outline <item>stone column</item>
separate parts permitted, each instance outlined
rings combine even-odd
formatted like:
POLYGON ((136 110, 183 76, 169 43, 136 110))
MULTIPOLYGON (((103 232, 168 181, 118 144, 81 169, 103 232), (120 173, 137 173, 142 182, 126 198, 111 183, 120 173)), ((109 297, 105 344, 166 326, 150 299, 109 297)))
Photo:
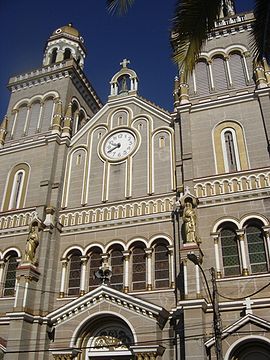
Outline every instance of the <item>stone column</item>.
POLYGON ((10 136, 11 140, 13 137, 16 125, 18 113, 18 109, 14 109, 13 111, 12 109, 12 115, 14 115, 13 118, 13 123, 10 136))
POLYGON ((38 120, 36 131, 36 132, 40 132, 41 128, 41 122, 43 114, 43 112, 44 102, 42 102, 44 101, 40 102, 40 110, 38 120))
MULTIPOLYGON (((264 226, 263 228, 266 244, 266 254, 268 262, 269 265, 270 261, 270 227, 268 226, 264 226)), ((269 270, 270 270, 269 266, 268 269, 269 270)))
POLYGON ((124 274, 123 289, 125 293, 128 293, 129 291, 129 267, 130 251, 125 251, 123 252, 124 262, 124 274))
POLYGON ((0 296, 4 295, 3 294, 4 286, 4 280, 3 276, 4 270, 4 260, 1 260, 0 263, 0 296))
POLYGON ((172 246, 168 246, 169 262, 170 281, 170 287, 173 288, 174 288, 175 284, 175 279, 174 262, 174 247, 172 246))
POLYGON ((213 237, 214 243, 215 260, 216 264, 216 270, 217 278, 221 278, 221 268, 220 264, 219 249, 219 240, 220 234, 218 233, 212 233, 211 236, 213 237))
POLYGON ((209 75, 210 81, 211 90, 214 90, 214 82, 213 78, 212 65, 212 60, 208 60, 207 62, 209 71, 209 75))
POLYGON ((242 275, 246 276, 250 274, 249 273, 247 265, 247 259, 245 247, 245 235, 244 230, 238 230, 236 231, 237 235, 237 238, 239 242, 241 258, 242 260, 242 275))
POLYGON ((146 248, 145 251, 147 261, 146 268, 146 272, 147 276, 146 280, 147 284, 147 290, 150 291, 151 291, 153 287, 152 284, 152 250, 153 252, 152 248, 146 248))
POLYGON ((65 296, 65 288, 66 278, 67 266, 68 262, 67 259, 64 259, 60 262, 62 262, 62 272, 61 277, 60 290, 59 297, 62 298, 65 296))
POLYGON ((86 293, 85 292, 86 269, 88 257, 81 257, 81 270, 80 287, 80 296, 82 296, 86 293))
POLYGON ((226 56, 224 57, 225 61, 225 65, 227 72, 229 83, 229 87, 232 87, 232 80, 230 68, 229 63, 229 56, 226 56))

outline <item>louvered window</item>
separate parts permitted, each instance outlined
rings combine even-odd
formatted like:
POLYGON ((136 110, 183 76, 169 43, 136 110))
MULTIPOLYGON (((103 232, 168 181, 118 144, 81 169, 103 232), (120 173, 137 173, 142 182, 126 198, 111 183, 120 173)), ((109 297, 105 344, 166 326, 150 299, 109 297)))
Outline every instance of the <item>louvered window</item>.
POLYGON ((14 296, 15 294, 16 274, 16 270, 18 262, 17 261, 17 254, 13 251, 8 257, 7 261, 5 264, 5 276, 4 287, 3 296, 14 296))
POLYGON ((78 250, 72 254, 70 258, 69 271, 68 293, 68 295, 79 295, 80 289, 81 268, 81 254, 78 250))
POLYGON ((262 230, 260 227, 253 225, 248 225, 246 229, 246 234, 248 249, 250 265, 251 269, 251 273, 255 273, 266 272, 267 270, 267 263, 265 247, 264 238, 262 230))
POLYGON ((116 289, 120 291, 123 289, 123 256, 121 251, 117 249, 113 249, 115 250, 112 250, 110 258, 111 258, 112 276, 110 282, 111 286, 116 289))
POLYGON ((213 79, 214 83, 214 87, 215 91, 219 91, 228 89, 228 86, 226 74, 226 64, 224 59, 220 57, 217 57, 213 59, 212 66, 213 79))
POLYGON ((20 107, 18 113, 14 130, 13 134, 14 138, 17 138, 22 136, 23 135, 25 123, 27 116, 28 109, 26 105, 24 105, 20 107))
POLYGON ((234 88, 241 88, 246 86, 246 80, 244 70, 243 62, 241 56, 238 54, 231 54, 230 56, 229 63, 232 82, 234 88))
POLYGON ((237 241, 237 236, 235 232, 233 230, 224 228, 226 229, 221 230, 220 236, 221 242, 222 254, 224 273, 225 276, 230 276, 239 275, 240 273, 240 264, 238 248, 237 241))
POLYGON ((200 96, 203 95, 208 95, 210 91, 209 90, 209 83, 208 72, 207 63, 203 61, 199 61, 196 65, 195 71, 196 83, 196 94, 200 96))
POLYGON ((155 288, 164 288, 169 287, 169 266, 168 251, 166 245, 162 244, 160 244, 155 247, 154 253, 155 259, 155 288))
POLYGON ((47 129, 51 126, 52 122, 53 112, 53 99, 47 99, 44 104, 43 113, 43 119, 42 124, 43 122, 42 128, 47 129))
POLYGON ((40 103, 38 102, 36 102, 31 105, 29 117, 28 122, 28 130, 26 130, 27 134, 32 134, 36 131, 38 123, 40 111, 40 103))
POLYGON ((98 248, 97 250, 92 251, 90 256, 89 263, 90 267, 89 276, 89 292, 100 285, 100 280, 95 277, 95 274, 99 269, 102 263, 101 252, 98 248))
POLYGON ((132 256, 132 280, 133 290, 145 290, 146 286, 146 262, 145 253, 144 249, 140 247, 137 247, 133 249, 132 256))

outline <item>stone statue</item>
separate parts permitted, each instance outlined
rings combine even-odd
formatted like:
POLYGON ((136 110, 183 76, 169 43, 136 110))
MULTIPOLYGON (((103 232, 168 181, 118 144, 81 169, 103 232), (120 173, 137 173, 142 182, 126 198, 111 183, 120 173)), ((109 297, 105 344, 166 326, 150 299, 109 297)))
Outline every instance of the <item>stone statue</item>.
POLYGON ((224 0, 224 4, 226 8, 226 12, 228 16, 233 15, 235 14, 234 7, 234 2, 231 0, 224 0))
POLYGON ((36 254, 36 250, 39 244, 38 231, 38 225, 36 224, 31 224, 30 226, 30 230, 28 234, 25 251, 24 261, 29 262, 35 265, 36 264, 36 260, 35 256, 36 254))
POLYGON ((126 92, 128 91, 127 84, 127 77, 125 76, 123 76, 121 80, 121 86, 120 93, 126 92))
POLYGON ((196 229, 196 214, 191 202, 186 202, 185 205, 183 213, 184 229, 186 240, 187 243, 197 242, 196 229))

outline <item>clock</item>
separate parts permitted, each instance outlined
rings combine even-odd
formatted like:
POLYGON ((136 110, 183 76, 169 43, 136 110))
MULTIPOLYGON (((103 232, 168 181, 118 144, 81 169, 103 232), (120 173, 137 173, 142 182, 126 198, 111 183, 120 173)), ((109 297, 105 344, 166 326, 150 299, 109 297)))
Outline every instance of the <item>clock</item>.
POLYGON ((137 141, 136 135, 132 131, 128 130, 119 130, 114 132, 105 138, 103 145, 103 152, 104 156, 110 160, 114 160, 115 161, 124 159, 128 156, 134 151, 137 141))

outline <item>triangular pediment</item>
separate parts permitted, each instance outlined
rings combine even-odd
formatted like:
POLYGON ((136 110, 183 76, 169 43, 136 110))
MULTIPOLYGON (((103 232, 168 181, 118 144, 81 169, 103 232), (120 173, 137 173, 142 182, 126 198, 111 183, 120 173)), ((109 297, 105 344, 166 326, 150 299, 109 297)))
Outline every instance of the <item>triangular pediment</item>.
POLYGON ((115 110, 131 106, 137 106, 141 110, 139 115, 149 115, 154 117, 152 118, 158 118, 163 121, 166 126, 170 125, 171 121, 171 117, 169 112, 159 107, 153 103, 143 98, 136 95, 129 95, 127 96, 119 97, 106 103, 77 133, 73 136, 71 142, 71 146, 75 144, 79 139, 93 127, 98 123, 99 119, 103 117, 108 113, 108 114, 115 110))
POLYGON ((141 299, 133 295, 132 296, 121 292, 107 286, 102 285, 97 288, 89 292, 82 296, 71 301, 67 304, 50 313, 47 317, 54 327, 55 326, 69 320, 77 315, 87 311, 102 302, 107 302, 108 305, 113 304, 118 307, 134 312, 138 316, 145 317, 156 320, 162 329, 168 318, 169 314, 165 309, 161 307, 141 299))
MULTIPOLYGON (((231 325, 223 329, 222 334, 222 340, 235 333, 236 333, 242 328, 248 324, 252 324, 256 326, 260 329, 269 331, 270 329, 270 322, 263 319, 255 315, 251 314, 246 314, 244 317, 238 320, 231 325)), ((205 341, 205 345, 208 349, 209 348, 215 344, 215 337, 211 337, 206 343, 205 341)))

